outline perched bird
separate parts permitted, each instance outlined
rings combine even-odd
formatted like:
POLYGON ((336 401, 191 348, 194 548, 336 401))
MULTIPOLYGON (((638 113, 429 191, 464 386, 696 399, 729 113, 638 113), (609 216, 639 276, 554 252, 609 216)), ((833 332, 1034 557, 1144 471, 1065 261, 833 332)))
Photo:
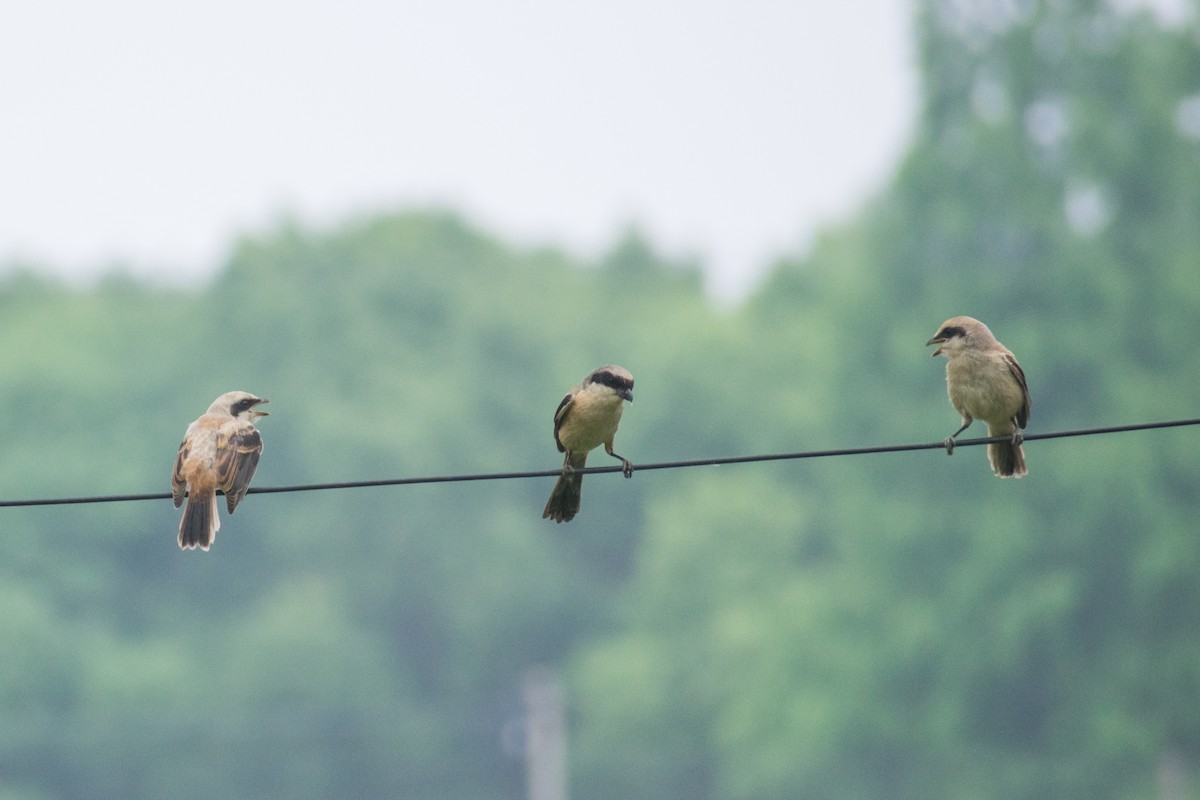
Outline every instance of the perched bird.
POLYGON ((987 424, 989 437, 1010 436, 1010 441, 989 443, 987 453, 991 467, 999 477, 1020 477, 1028 473, 1021 444, 1023 440, 1022 429, 1027 425, 1031 404, 1026 378, 1014 355, 996 339, 986 325, 972 317, 960 316, 945 321, 926 345, 939 344, 932 356, 945 355, 948 359, 946 371, 948 394, 953 407, 961 414, 963 425, 943 442, 949 455, 953 453, 956 437, 978 418, 987 424))
POLYGON ((543 517, 560 522, 571 521, 580 509, 582 476, 577 470, 585 468, 588 453, 602 443, 607 453, 622 462, 625 478, 632 477, 633 464, 613 451, 613 442, 626 400, 632 403, 634 379, 628 371, 617 365, 608 365, 596 369, 564 397, 554 414, 554 437, 559 451, 565 453, 562 471, 544 510, 543 517))
POLYGON ((253 422, 269 413, 255 408, 268 401, 243 391, 232 391, 219 396, 203 415, 189 425, 179 449, 172 476, 172 494, 175 507, 182 505, 186 492, 187 504, 180 522, 178 541, 180 548, 208 550, 220 525, 216 493, 218 489, 225 493, 228 511, 231 515, 246 493, 263 449, 263 443, 253 422))

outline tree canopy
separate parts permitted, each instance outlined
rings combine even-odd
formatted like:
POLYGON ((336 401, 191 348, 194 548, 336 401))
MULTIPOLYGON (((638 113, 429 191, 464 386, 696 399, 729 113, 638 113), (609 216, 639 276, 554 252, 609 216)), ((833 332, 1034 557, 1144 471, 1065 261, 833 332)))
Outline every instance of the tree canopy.
MULTIPOLYGON (((994 479, 979 448, 689 470, 589 476, 579 517, 560 527, 539 518, 551 479, 250 496, 223 524, 211 553, 180 553, 173 541, 179 513, 166 502, 0 510, 3 797, 390 797, 489 800, 522 796, 524 772, 500 734, 520 713, 519 680, 529 666, 551 665, 566 680, 572 794, 578 798, 1143 798, 1194 795, 1200 785, 1200 498, 1200 457, 1191 428, 1026 444, 1030 475, 1019 482, 994 479)), ((980 317, 1022 360, 1034 399, 1030 431, 1195 416, 1200 367, 1193 342, 1200 291, 1200 24, 1095 2, 979 4, 926 0, 917 9, 924 102, 911 148, 888 187, 806 254, 782 259, 745 304, 721 309, 705 294, 700 265, 671 262, 634 231, 592 263, 553 248, 516 247, 448 212, 381 213, 325 230, 292 223, 242 240, 214 282, 196 290, 167 289, 116 276, 83 290, 13 271, 0 285, 0 486, 6 498, 164 490, 182 430, 221 392, 241 388, 272 399, 256 485, 558 467, 551 420, 560 396, 596 365, 620 362, 637 377, 636 401, 622 419, 618 451, 636 462, 942 439, 959 424, 945 397, 943 367, 921 346, 945 317, 980 317)))

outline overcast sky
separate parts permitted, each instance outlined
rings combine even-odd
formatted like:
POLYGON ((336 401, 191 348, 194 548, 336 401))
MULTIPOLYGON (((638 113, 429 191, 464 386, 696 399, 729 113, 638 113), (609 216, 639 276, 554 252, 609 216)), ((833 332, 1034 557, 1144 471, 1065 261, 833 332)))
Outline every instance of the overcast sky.
POLYGON ((589 257, 600 252, 630 223, 638 225, 666 254, 695 256, 709 267, 717 291, 743 291, 777 253, 801 249, 814 230, 845 215, 885 183, 907 144, 917 109, 909 1, 828 2, 824 0, 615 0, 583 4, 567 0, 285 1, 207 0, 202 3, 165 3, 158 0, 41 0, 12 4, 0 25, 0 103, 4 113, 0 168, 0 260, 38 261, 63 274, 86 277, 117 262, 171 281, 213 272, 238 234, 266 230, 284 214, 325 227, 359 213, 432 205, 460 210, 474 222, 515 243, 550 242, 589 257))

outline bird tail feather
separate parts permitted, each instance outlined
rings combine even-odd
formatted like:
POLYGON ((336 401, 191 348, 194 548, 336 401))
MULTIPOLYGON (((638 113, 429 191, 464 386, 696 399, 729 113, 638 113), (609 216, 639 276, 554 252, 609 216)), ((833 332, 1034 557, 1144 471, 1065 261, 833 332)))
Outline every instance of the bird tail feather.
POLYGON ((178 537, 178 542, 181 549, 198 548, 207 552, 220 526, 216 494, 210 493, 189 495, 186 506, 181 519, 178 537))
POLYGON ((551 494, 542 517, 552 519, 556 522, 568 522, 579 512, 581 504, 581 490, 583 475, 579 473, 565 473, 559 477, 551 494))
MULTIPOLYGON (((1027 474, 1027 469, 1024 455, 1021 445, 1009 442, 988 443, 987 450, 988 458, 993 471, 1001 478, 1011 477, 1019 478, 1027 474)), ((1012 434, 1012 430, 1000 430, 989 428, 989 437, 1007 436, 1012 434)))
POLYGON ((564 471, 557 481, 544 510, 543 518, 552 519, 556 522, 569 522, 580 511, 583 474, 577 471, 586 467, 587 456, 585 452, 582 456, 575 454, 568 454, 564 466, 564 471))

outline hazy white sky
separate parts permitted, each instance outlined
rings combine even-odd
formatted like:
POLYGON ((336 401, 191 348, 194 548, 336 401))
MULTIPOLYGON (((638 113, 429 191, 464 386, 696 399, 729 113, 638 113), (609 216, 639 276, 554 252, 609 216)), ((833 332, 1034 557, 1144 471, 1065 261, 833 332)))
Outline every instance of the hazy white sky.
POLYGON ((329 0, 206 0, 202 3, 165 3, 158 0, 39 0, 6 8, 0 27, 0 106, 4 114, 0 167, 0 260, 35 260, 65 274, 87 276, 120 260, 141 273, 172 279, 207 274, 219 267, 236 235, 266 228, 286 213, 324 227, 358 213, 426 205, 461 209, 471 220, 514 242, 553 242, 590 257, 607 247, 628 223, 636 223, 667 254, 696 256, 710 267, 715 289, 743 290, 777 252, 800 248, 816 228, 847 213, 885 182, 907 143, 917 105, 909 1, 895 0, 831 3, 824 0, 613 0, 588 4, 559 0, 434 0, 348 3, 329 0))

